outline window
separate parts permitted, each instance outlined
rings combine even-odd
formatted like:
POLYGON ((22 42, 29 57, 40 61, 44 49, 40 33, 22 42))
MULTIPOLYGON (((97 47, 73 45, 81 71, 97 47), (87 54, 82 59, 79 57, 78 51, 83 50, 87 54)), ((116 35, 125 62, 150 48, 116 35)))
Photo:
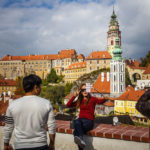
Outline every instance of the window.
POLYGON ((116 76, 114 74, 114 81, 116 81, 116 76))
POLYGON ((97 64, 99 64, 99 60, 97 60, 97 64))
POLYGON ((121 75, 121 82, 123 82, 123 75, 121 75))
POLYGON ((114 45, 114 41, 112 39, 111 41, 111 45, 114 45))
POLYGON ((121 92, 123 92, 123 85, 121 85, 121 92))

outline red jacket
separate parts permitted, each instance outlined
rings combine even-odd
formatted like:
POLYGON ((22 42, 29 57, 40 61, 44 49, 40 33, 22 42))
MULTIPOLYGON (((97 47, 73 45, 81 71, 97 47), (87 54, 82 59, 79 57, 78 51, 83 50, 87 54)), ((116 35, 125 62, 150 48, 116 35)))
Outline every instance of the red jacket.
MULTIPOLYGON (((87 103, 86 105, 87 101, 83 99, 82 104, 81 102, 80 109, 79 118, 86 118, 92 120, 94 120, 94 116, 95 106, 97 104, 101 104, 105 102, 106 100, 103 98, 99 99, 95 97, 91 97, 91 98, 88 104, 87 103)), ((76 98, 75 97, 74 95, 68 102, 66 105, 69 107, 71 107, 76 106, 76 102, 74 102, 72 101, 76 98)))

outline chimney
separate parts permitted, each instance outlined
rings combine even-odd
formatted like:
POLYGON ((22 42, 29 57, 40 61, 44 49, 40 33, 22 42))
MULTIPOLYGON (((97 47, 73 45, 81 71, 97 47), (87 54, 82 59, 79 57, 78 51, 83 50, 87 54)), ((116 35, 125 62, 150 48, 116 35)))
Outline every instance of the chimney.
POLYGON ((107 82, 109 82, 110 78, 109 72, 107 72, 107 82))
POLYGON ((11 60, 11 56, 9 54, 9 60, 11 60))
POLYGON ((101 72, 101 82, 104 82, 104 72, 101 72))

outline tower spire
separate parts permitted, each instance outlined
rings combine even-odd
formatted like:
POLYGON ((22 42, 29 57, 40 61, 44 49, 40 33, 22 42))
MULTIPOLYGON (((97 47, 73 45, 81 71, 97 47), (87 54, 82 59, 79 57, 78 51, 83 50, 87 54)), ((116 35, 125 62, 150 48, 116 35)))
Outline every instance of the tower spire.
POLYGON ((119 39, 119 43, 120 41, 119 45, 121 48, 121 31, 119 29, 119 24, 117 19, 117 15, 115 13, 114 4, 113 6, 113 10, 110 20, 109 29, 107 33, 108 34, 107 41, 107 49, 108 51, 111 55, 113 58, 113 50, 115 47, 116 37, 120 38, 119 39))
POLYGON ((114 3, 113 6, 113 15, 115 13, 114 8, 114 3))

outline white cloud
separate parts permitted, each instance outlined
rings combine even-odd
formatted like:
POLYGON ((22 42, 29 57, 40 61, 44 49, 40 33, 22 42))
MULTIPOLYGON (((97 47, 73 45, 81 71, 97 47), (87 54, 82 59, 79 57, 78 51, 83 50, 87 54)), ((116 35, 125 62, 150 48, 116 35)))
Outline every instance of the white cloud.
MULTIPOLYGON (((107 4, 110 2, 106 0, 101 3, 95 2, 84 3, 72 2, 68 3, 64 2, 59 4, 60 1, 47 0, 43 1, 43 3, 47 4, 53 7, 52 9, 48 9, 44 7, 28 7, 35 4, 36 2, 36 6, 43 5, 41 0, 34 0, 27 2, 23 1, 22 5, 27 7, 21 8, 17 6, 21 4, 15 4, 10 7, 6 8, 0 7, 0 35, 1 55, 4 55, 8 53, 14 55, 25 55, 28 53, 38 53, 43 54, 52 53, 52 54, 56 53, 62 49, 70 48, 74 48, 78 51, 87 55, 93 50, 106 50, 107 45, 107 34, 111 13, 112 15, 112 6, 107 4)), ((140 54, 146 54, 150 46, 149 42, 150 34, 150 24, 149 20, 150 16, 149 10, 150 4, 149 0, 120 0, 116 1, 115 8, 118 18, 120 24, 120 28, 122 32, 122 46, 124 53, 124 57, 130 57, 139 58, 140 54)))

